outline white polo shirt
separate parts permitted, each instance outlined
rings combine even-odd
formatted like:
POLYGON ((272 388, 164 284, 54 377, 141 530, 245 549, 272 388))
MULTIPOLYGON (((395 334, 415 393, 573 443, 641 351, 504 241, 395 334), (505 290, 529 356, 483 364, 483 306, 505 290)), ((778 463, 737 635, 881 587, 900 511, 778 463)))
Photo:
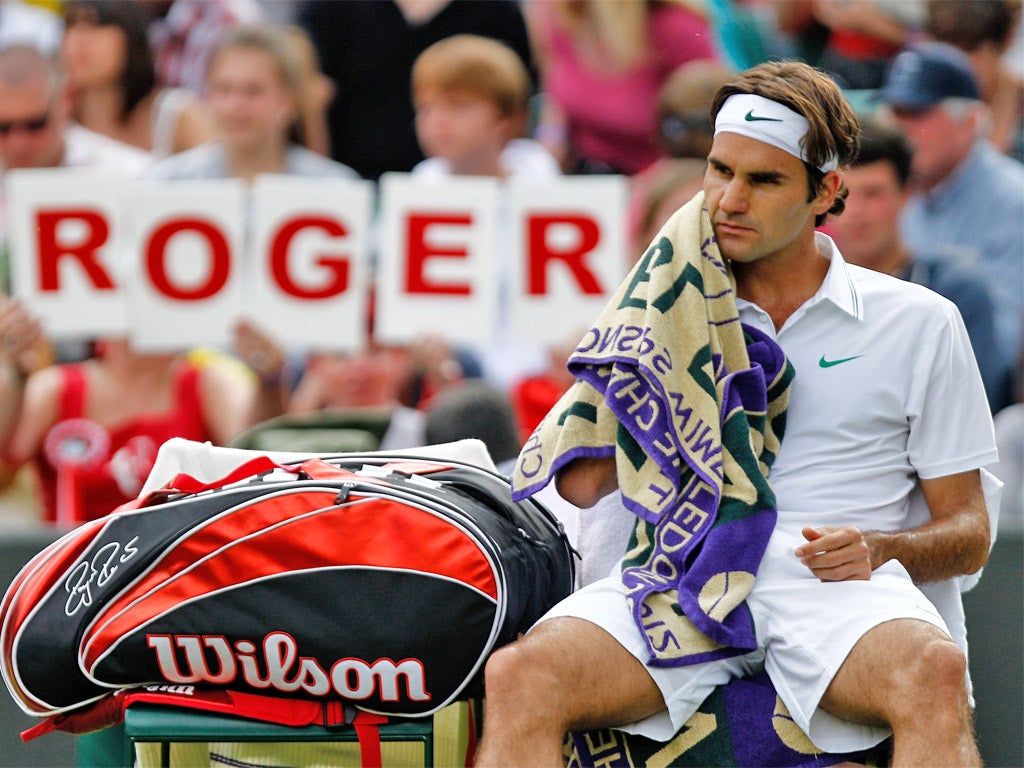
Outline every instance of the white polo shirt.
POLYGON ((997 459, 992 422, 981 379, 961 317, 954 304, 924 287, 846 263, 830 238, 818 232, 817 248, 831 263, 821 288, 776 331, 767 313, 748 301, 737 300, 741 319, 776 338, 795 368, 784 439, 770 474, 779 509, 779 525, 792 531, 806 525, 854 525, 865 529, 894 530, 906 527, 907 499, 917 476, 927 479, 977 469, 997 459))

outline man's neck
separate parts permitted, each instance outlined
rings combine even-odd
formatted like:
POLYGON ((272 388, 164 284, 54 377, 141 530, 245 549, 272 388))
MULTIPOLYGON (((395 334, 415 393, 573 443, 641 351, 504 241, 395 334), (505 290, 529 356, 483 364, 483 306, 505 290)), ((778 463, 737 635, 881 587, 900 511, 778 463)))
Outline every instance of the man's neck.
POLYGON ((757 305, 770 316, 776 329, 780 329, 790 315, 794 312, 818 291, 828 271, 830 262, 821 255, 814 243, 812 232, 811 248, 803 247, 788 254, 777 254, 744 264, 733 262, 732 267, 736 282, 738 297, 757 305))

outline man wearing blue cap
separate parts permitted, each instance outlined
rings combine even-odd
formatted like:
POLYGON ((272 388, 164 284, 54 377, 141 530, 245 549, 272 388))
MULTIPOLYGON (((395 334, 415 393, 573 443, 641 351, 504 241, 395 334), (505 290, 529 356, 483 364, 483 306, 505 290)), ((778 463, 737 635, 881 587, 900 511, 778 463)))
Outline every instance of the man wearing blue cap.
POLYGON ((882 98, 904 131, 913 149, 911 176, 914 191, 901 217, 901 232, 911 250, 923 253, 947 246, 971 250, 987 276, 996 305, 996 329, 1000 355, 1006 360, 1017 360, 1021 350, 1024 307, 1024 165, 998 151, 985 138, 989 116, 967 56, 953 46, 938 42, 923 42, 908 48, 897 56, 882 88, 882 98))

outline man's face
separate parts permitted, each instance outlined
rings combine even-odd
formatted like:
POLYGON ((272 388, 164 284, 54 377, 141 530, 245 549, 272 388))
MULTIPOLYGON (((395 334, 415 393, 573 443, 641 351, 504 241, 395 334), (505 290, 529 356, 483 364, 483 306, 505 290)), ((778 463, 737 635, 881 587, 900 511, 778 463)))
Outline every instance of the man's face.
POLYGON ((911 145, 913 151, 912 172, 914 183, 927 190, 942 182, 956 168, 969 152, 974 142, 974 120, 970 115, 954 116, 944 105, 938 104, 925 110, 911 111, 894 108, 892 112, 911 145))
POLYGON ((891 259, 899 243, 899 217, 906 198, 906 191, 901 187, 893 164, 883 159, 875 162, 850 168, 845 173, 845 182, 849 191, 844 212, 830 223, 832 234, 846 260, 859 266, 878 269, 887 259, 891 259))
POLYGON ((774 146, 737 134, 723 132, 714 137, 704 181, 704 194, 719 248, 723 256, 737 262, 750 262, 790 251, 801 238, 812 232, 815 215, 826 212, 831 205, 831 198, 824 193, 809 204, 807 172, 801 160, 774 146))
POLYGON ((57 167, 62 160, 64 119, 60 99, 53 95, 49 84, 44 77, 13 87, 0 84, 0 161, 6 169, 57 167))

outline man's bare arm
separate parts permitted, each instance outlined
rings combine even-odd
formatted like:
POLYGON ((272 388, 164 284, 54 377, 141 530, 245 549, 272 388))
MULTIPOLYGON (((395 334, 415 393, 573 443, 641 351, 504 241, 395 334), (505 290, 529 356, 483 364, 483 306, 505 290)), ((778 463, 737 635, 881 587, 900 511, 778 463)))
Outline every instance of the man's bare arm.
POLYGON ((601 457, 599 458, 576 458, 557 472, 555 481, 556 489, 565 500, 577 507, 588 508, 594 505, 600 499, 615 490, 617 486, 615 457, 601 457))
POLYGON ((978 470, 919 482, 931 512, 931 521, 918 527, 894 532, 862 531, 852 526, 805 528, 803 532, 809 543, 797 548, 796 554, 823 582, 869 578, 872 571, 884 562, 895 559, 904 565, 916 583, 933 581, 976 572, 986 563, 989 547, 989 522, 978 470))
POLYGON ((916 583, 927 582, 977 572, 987 561, 990 543, 989 519, 982 490, 980 470, 920 481, 932 518, 929 522, 916 528, 895 532, 866 532, 874 567, 892 559, 897 559, 905 566, 916 583))

